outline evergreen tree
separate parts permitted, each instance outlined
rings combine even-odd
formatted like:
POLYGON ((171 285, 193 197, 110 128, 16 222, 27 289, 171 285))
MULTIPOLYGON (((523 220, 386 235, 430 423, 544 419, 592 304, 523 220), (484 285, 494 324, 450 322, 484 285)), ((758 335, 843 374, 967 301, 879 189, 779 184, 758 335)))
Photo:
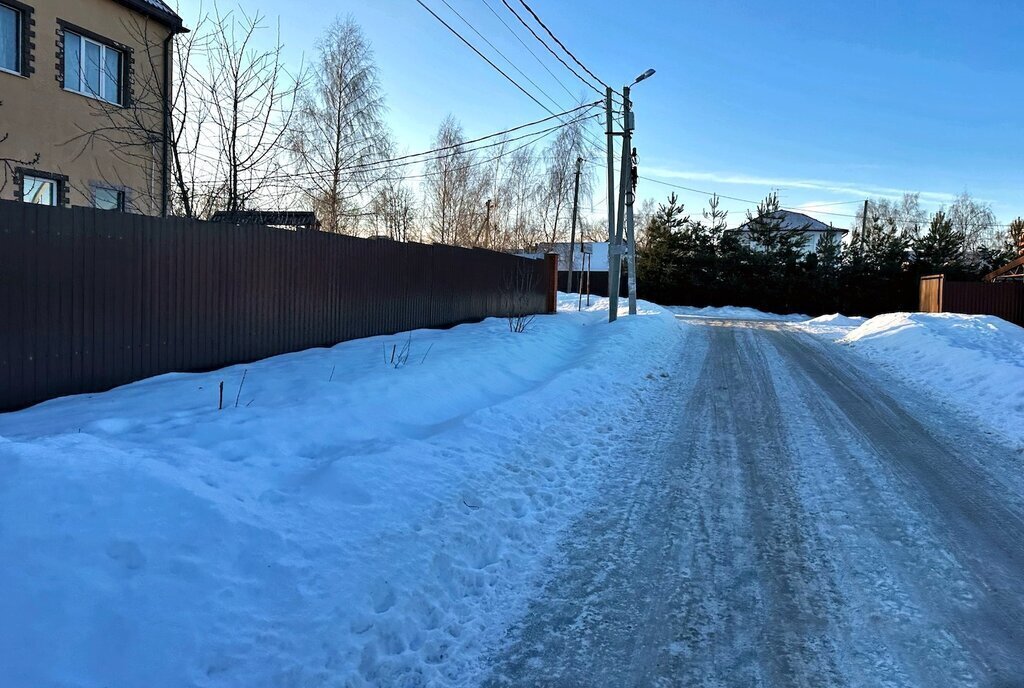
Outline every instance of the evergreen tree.
POLYGON ((749 213, 747 225, 751 248, 763 255, 768 265, 778 266, 795 264, 803 255, 808 239, 803 230, 810 227, 784 227, 785 212, 781 210, 777 193, 771 193, 758 206, 756 215, 749 213))
POLYGON ((645 246, 637 254, 638 280, 645 297, 665 303, 672 302, 673 283, 680 270, 680 262, 684 253, 683 244, 683 232, 689 221, 689 217, 685 215, 684 207, 674 193, 669 196, 667 204, 661 204, 648 222, 645 246))
POLYGON ((887 275, 900 273, 907 264, 907 254, 910 247, 910 239, 900 228, 890 221, 874 216, 865 238, 863 260, 867 271, 887 275))
POLYGON ((963 232, 954 229, 952 221, 943 210, 939 210, 932 218, 927 232, 914 242, 915 261, 920 272, 961 272, 964 267, 964 252, 965 236, 963 232))

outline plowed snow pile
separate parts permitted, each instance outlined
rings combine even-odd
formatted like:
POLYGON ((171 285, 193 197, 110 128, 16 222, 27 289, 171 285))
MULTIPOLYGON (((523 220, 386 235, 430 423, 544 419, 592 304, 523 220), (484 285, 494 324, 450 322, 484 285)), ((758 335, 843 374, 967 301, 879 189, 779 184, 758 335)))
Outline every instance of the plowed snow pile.
POLYGON ((1017 443, 1024 443, 1024 329, 993 316, 952 314, 894 313, 872 318, 849 332, 839 340, 902 378, 926 388, 931 393, 954 405, 1008 436, 1017 443))

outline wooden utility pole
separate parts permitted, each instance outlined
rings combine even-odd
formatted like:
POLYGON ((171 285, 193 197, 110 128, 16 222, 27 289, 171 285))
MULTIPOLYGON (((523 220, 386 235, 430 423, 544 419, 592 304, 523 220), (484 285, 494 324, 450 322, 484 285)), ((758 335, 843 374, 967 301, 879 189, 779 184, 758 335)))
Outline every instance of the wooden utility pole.
POLYGON ((571 221, 571 238, 569 247, 568 262, 568 266, 567 293, 572 293, 573 289, 574 261, 574 251, 578 213, 578 204, 581 170, 583 159, 578 157, 576 163, 576 167, 574 189, 574 197, 571 221))

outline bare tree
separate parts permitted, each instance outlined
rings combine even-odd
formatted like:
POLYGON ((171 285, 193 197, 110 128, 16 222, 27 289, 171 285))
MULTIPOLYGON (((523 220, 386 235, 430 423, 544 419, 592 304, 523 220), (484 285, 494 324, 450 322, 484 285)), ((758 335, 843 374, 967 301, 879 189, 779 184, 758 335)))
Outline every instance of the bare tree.
POLYGON ((431 239, 437 243, 457 245, 470 245, 482 216, 487 180, 480 174, 478 161, 475 153, 460 144, 464 139, 462 127, 451 115, 442 121, 435 139, 433 149, 445 149, 427 162, 427 178, 424 186, 427 221, 431 239))
MULTIPOLYGON (((928 213, 920 206, 920 193, 904 193, 900 199, 879 198, 869 201, 869 210, 868 225, 873 224, 877 218, 878 223, 912 239, 918 237, 922 231, 927 228, 929 221, 928 213)), ((859 231, 863 225, 863 208, 859 206, 852 228, 859 231)))
POLYGON ((963 234, 964 238, 964 249, 968 252, 974 251, 981 245, 994 243, 998 229, 997 220, 990 204, 979 201, 973 198, 968 191, 964 191, 955 200, 946 212, 954 230, 963 234))
POLYGON ((410 241, 418 238, 416 231, 416 211, 415 192, 397 175, 393 175, 379 183, 371 201, 369 217, 372 228, 377 236, 385 236, 397 241, 410 241))
POLYGON ((222 165, 219 156, 207 163, 200 149, 207 137, 211 114, 210 100, 204 97, 203 82, 197 70, 197 66, 208 47, 210 24, 209 16, 200 12, 190 33, 177 38, 174 51, 174 71, 176 78, 170 91, 172 208, 175 213, 187 217, 208 217, 220 203, 218 190, 215 185, 222 165))
POLYGON ((538 194, 538 159, 532 147, 526 146, 518 149, 509 154, 502 172, 498 197, 498 220, 501 231, 500 242, 495 247, 505 250, 516 248, 530 248, 543 239, 537 216, 536 202, 538 194))
MULTIPOLYGON (((588 121, 578 118, 569 122, 559 129, 555 138, 545 151, 547 166, 544 175, 541 196, 542 219, 546 237, 552 243, 557 242, 560 236, 568 236, 568 224, 570 220, 573 197, 577 158, 588 159, 591 155, 591 147, 585 136, 585 128, 588 121)), ((580 182, 580 198, 588 198, 592 193, 592 177, 588 174, 582 174, 580 182)))
POLYGON ((334 19, 317 43, 317 57, 309 78, 300 91, 294 129, 288 139, 289 149, 295 161, 303 192, 316 212, 326 232, 351 232, 358 218, 359 198, 381 180, 381 172, 372 167, 373 162, 382 158, 387 146, 387 134, 383 119, 385 110, 384 99, 372 50, 361 29, 352 17, 334 19))
POLYGON ((212 157, 205 160, 211 175, 211 186, 223 196, 222 207, 230 212, 245 209, 278 181, 281 148, 290 128, 301 77, 288 74, 284 66, 279 32, 273 45, 268 50, 257 47, 258 35, 265 30, 263 14, 249 15, 240 10, 222 15, 215 5, 208 43, 204 52, 205 64, 195 71, 201 86, 201 95, 209 109, 208 127, 210 135, 209 145, 200 147, 212 151, 212 157))

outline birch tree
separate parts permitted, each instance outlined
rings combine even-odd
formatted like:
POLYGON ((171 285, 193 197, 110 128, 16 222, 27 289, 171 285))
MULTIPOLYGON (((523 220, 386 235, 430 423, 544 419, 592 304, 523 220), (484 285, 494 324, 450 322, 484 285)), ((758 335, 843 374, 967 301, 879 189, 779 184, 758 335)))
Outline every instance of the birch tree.
MULTIPOLYGON (((294 160, 302 194, 318 215, 323 229, 330 232, 353 233, 363 204, 360 199, 371 194, 372 187, 383 180, 383 172, 372 164, 383 158, 388 147, 387 132, 384 122, 385 102, 371 46, 352 17, 334 19, 317 43, 317 56, 310 74, 299 95, 294 128, 289 138, 289 149, 294 160)), ((389 198, 396 199, 394 192, 398 187, 392 186, 389 198)))

